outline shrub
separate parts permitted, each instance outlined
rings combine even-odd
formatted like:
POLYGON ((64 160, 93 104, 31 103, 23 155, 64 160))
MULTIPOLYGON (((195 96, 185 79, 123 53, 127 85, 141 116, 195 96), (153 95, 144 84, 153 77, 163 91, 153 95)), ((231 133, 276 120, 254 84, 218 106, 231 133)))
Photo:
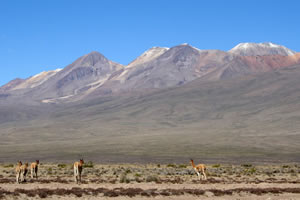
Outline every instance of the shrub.
POLYGON ((48 175, 49 174, 52 174, 53 170, 50 166, 47 170, 48 175))
POLYGON ((3 166, 5 168, 13 168, 15 166, 12 164, 8 164, 3 166))
POLYGON ((135 181, 138 183, 141 183, 142 181, 139 177, 135 177, 135 181))
POLYGON ((58 164, 57 166, 60 168, 66 168, 67 165, 65 164, 58 164))
POLYGON ((176 167, 176 165, 174 164, 168 164, 167 167, 177 168, 176 167))
POLYGON ((252 167, 252 164, 243 164, 240 166, 248 168, 252 167))
POLYGON ((147 176, 146 181, 147 182, 158 182, 159 180, 160 179, 156 176, 147 176))
POLYGON ((264 173, 268 176, 272 176, 274 174, 270 171, 267 171, 264 173))
POLYGON ((298 174, 296 173, 291 173, 291 176, 294 177, 298 177, 298 174))
POLYGON ((128 179, 126 174, 122 174, 120 178, 120 183, 130 183, 130 179, 128 179))
POLYGON ((256 172, 256 168, 254 167, 251 168, 247 171, 251 174, 254 174, 256 172))
POLYGON ((93 168, 94 166, 93 162, 91 161, 87 161, 89 162, 85 163, 83 167, 86 168, 93 168))
POLYGON ((214 168, 218 168, 222 165, 219 164, 215 164, 211 166, 214 168))

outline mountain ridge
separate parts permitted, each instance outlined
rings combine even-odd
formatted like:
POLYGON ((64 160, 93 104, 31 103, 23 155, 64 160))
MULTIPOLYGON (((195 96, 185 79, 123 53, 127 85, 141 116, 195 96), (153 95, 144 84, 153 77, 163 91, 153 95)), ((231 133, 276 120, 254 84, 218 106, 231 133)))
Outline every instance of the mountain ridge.
POLYGON ((266 52, 266 45, 269 49, 275 48, 266 55, 241 55, 231 50, 227 52, 219 50, 201 50, 186 43, 169 48, 165 47, 153 47, 147 50, 126 66, 111 61, 99 52, 94 51, 82 56, 69 65, 60 70, 46 72, 36 75, 24 80, 17 79, 1 87, 0 92, 6 97, 16 96, 34 100, 46 103, 53 103, 75 101, 100 95, 109 95, 121 92, 127 92, 166 88, 183 85, 198 78, 208 81, 212 81, 231 78, 248 74, 258 73, 270 71, 278 68, 290 66, 300 63, 299 53, 294 53, 291 55, 280 55, 283 53, 277 48, 288 49, 272 43, 241 43, 232 49, 242 49, 252 48, 252 46, 263 46, 263 51, 266 52))
POLYGON ((109 60, 96 51, 79 58, 50 77, 41 74, 31 78, 48 77, 45 81, 35 87, 13 90, 18 85, 25 84, 26 80, 16 79, 0 89, 0 156, 3 161, 13 160, 19 156, 23 159, 41 158, 45 161, 57 156, 61 159, 73 159, 79 152, 89 159, 95 161, 100 161, 104 158, 113 162, 121 162, 116 158, 124 158, 126 162, 134 162, 136 158, 148 162, 167 160, 184 163, 189 157, 198 157, 202 159, 212 159, 216 162, 232 160, 239 162, 268 161, 299 162, 300 124, 300 56, 299 52, 291 56, 273 55, 241 56, 233 53, 217 50, 200 50, 189 45, 184 44, 160 51, 156 54, 129 68, 109 60))
POLYGON ((230 50, 228 52, 234 53, 243 56, 249 56, 276 55, 290 56, 295 54, 296 52, 289 49, 281 45, 279 45, 269 42, 265 42, 263 43, 240 43, 230 50))

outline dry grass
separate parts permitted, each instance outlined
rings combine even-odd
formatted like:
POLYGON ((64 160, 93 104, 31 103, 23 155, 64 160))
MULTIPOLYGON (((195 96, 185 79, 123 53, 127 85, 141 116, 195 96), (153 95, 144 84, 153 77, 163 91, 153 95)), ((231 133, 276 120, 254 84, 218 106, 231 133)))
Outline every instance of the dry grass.
POLYGON ((168 196, 179 196, 188 195, 201 196, 210 193, 215 196, 219 196, 239 194, 259 195, 272 194, 280 194, 289 193, 300 194, 300 188, 296 186, 300 183, 299 172, 300 174, 300 167, 294 164, 286 165, 255 165, 251 164, 235 165, 216 164, 208 165, 208 180, 199 180, 190 166, 180 165, 176 165, 150 164, 146 165, 132 164, 109 164, 103 165, 95 164, 91 167, 84 168, 83 173, 83 180, 81 184, 75 187, 73 176, 73 172, 70 164, 51 164, 43 163, 40 167, 39 176, 38 180, 27 177, 27 181, 21 184, 15 184, 15 176, 13 167, 8 168, 4 165, 0 166, 0 198, 4 198, 8 196, 21 198, 20 194, 28 197, 45 198, 53 196, 71 196, 80 197, 84 196, 115 197, 121 196, 132 197, 141 196, 145 197, 168 196), (220 189, 222 185, 225 186, 236 185, 232 188, 220 189), (33 189, 28 186, 37 184, 38 188, 33 189), (271 187, 263 187, 264 184, 272 184, 271 187), (280 187, 284 184, 288 184, 288 187, 280 187), (56 188, 51 185, 60 185, 56 188), (200 184, 200 189, 196 186, 200 184))
MULTIPOLYGON (((296 184, 300 183, 300 166, 295 164, 285 165, 248 165, 250 164, 236 165, 215 164, 208 165, 207 176, 208 174, 208 179, 199 181, 194 171, 191 166, 180 167, 169 166, 171 165, 155 164, 142 165, 134 164, 107 164, 105 165, 93 164, 93 167, 84 168, 83 173, 83 181, 87 183, 151 183, 161 183, 182 184, 186 183, 193 184, 222 184, 245 183, 249 184, 253 183, 257 184, 262 183, 287 183, 296 184)), ((39 172, 39 180, 32 179, 27 176, 27 183, 39 183, 43 184, 50 183, 61 183, 66 184, 74 182, 73 177, 73 171, 70 164, 50 164, 44 163, 40 165, 39 172)), ((0 165, 0 183, 15 183, 15 176, 14 167, 6 168, 5 165, 0 165)), ((184 165, 176 165, 180 166, 184 165)))
POLYGON ((256 195, 271 194, 276 194, 289 193, 300 194, 300 188, 240 188, 224 190, 216 189, 210 189, 206 190, 198 189, 165 189, 161 190, 155 189, 149 189, 145 190, 140 188, 116 188, 112 189, 102 188, 86 188, 74 187, 70 189, 49 189, 45 188, 39 189, 27 189, 29 190, 21 189, 15 189, 13 192, 1 189, 0 192, 0 198, 3 198, 7 195, 19 196, 20 194, 24 194, 29 197, 39 196, 40 198, 44 198, 55 195, 58 196, 66 196, 73 195, 77 197, 81 197, 85 195, 102 196, 110 197, 125 196, 131 197, 140 196, 154 197, 157 196, 175 196, 184 195, 188 194, 198 196, 204 195, 206 192, 210 192, 214 194, 214 196, 220 196, 238 194, 243 193, 247 193, 256 195))

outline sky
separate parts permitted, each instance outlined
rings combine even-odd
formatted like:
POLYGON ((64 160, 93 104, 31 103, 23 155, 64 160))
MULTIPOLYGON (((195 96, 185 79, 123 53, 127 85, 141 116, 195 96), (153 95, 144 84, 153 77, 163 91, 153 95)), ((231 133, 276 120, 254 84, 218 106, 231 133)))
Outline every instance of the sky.
POLYGON ((27 78, 41 72, 64 67, 74 61, 79 57, 93 51, 98 51, 111 60, 126 65, 152 46, 170 47, 185 43, 189 44, 200 49, 217 49, 227 51, 242 42, 271 42, 285 46, 300 53, 300 1, 296 0, 168 0, 25 0, 0 0, 0 86, 16 78, 27 78))

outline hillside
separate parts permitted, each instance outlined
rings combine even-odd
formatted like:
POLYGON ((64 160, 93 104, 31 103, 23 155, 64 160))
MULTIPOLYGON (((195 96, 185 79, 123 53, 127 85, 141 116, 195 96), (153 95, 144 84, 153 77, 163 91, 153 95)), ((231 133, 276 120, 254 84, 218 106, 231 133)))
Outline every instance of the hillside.
POLYGON ((137 93, 130 93, 119 95, 100 96, 96 98, 65 104, 44 104, 37 106, 11 105, 1 105, 1 143, 0 147, 1 157, 0 163, 8 159, 14 161, 22 157, 49 160, 71 160, 83 154, 87 159, 107 162, 129 162, 140 161, 144 162, 155 161, 161 162, 184 161, 191 157, 207 161, 230 162, 263 161, 299 161, 300 121, 300 65, 263 73, 237 77, 225 80, 209 81, 198 79, 183 85, 167 89, 137 93))
POLYGON ((182 44, 169 48, 155 47, 151 48, 135 59, 128 65, 124 66, 115 62, 111 61, 99 52, 92 52, 79 58, 65 68, 41 73, 25 79, 16 79, 1 87, 0 88, 0 103, 16 104, 25 102, 29 105, 50 104, 56 104, 80 101, 106 96, 115 95, 119 95, 123 93, 136 93, 169 88, 187 84, 197 79, 205 81, 214 81, 230 79, 245 75, 256 74, 295 65, 300 64, 300 54, 288 49, 285 47, 271 43, 242 43, 228 52, 217 50, 201 50, 187 44, 182 44), (249 51, 258 53, 249 55, 243 53, 239 53, 234 50, 249 51), (260 53, 262 49, 264 53, 260 53))

